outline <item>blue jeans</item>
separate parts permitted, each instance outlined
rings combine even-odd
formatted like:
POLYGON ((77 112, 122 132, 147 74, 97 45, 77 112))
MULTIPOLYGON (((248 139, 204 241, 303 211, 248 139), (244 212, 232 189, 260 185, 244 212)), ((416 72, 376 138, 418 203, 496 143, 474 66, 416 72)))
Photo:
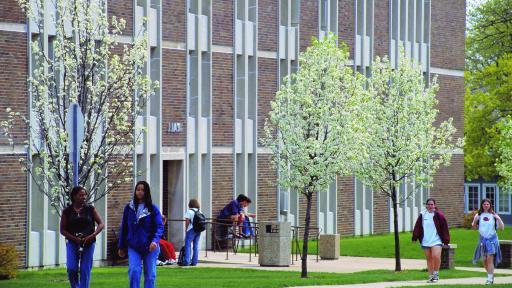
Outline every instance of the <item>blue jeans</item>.
POLYGON ((156 261, 158 257, 160 249, 157 244, 156 249, 146 254, 142 254, 133 249, 129 248, 128 249, 129 268, 128 272, 129 276, 130 288, 139 288, 142 271, 142 265, 144 269, 144 288, 154 288, 156 280, 156 261))
POLYGON ((92 264, 95 245, 93 242, 89 247, 84 247, 79 258, 79 245, 72 241, 67 240, 66 243, 66 254, 67 260, 66 262, 68 278, 70 283, 71 288, 88 288, 90 280, 90 273, 92 268, 92 264))
POLYGON ((191 265, 195 266, 198 262, 199 250, 199 242, 201 233, 200 232, 196 232, 192 229, 190 229, 190 230, 186 232, 185 243, 185 250, 184 265, 186 266, 191 265), (191 247, 192 243, 193 244, 193 248, 192 261, 190 261, 191 247))

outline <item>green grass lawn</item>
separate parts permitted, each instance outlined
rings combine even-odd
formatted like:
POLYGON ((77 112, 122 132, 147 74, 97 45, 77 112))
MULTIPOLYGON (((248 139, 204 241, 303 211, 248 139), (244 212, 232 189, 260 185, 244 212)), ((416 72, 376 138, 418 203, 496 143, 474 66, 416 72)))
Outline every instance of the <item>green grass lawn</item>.
MULTIPOLYGON (((380 235, 351 237, 342 237, 340 241, 340 256, 346 256, 375 257, 390 258, 394 258, 394 238, 393 234, 384 234, 380 235)), ((457 244, 458 247, 455 252, 455 266, 473 266, 472 259, 477 242, 478 232, 474 230, 469 230, 460 228, 450 229, 451 241, 452 244, 457 244)), ((424 259, 424 254, 418 243, 411 241, 411 232, 401 232, 400 237, 401 257, 412 259, 424 259)), ((498 233, 499 239, 512 239, 512 228, 508 226, 505 230, 498 233)), ((308 249, 309 254, 316 254, 317 241, 310 241, 308 249)))
MULTIPOLYGON (((469 285, 470 284, 462 285, 435 285, 436 288, 465 288, 482 287, 482 286, 485 282, 485 278, 482 283, 483 284, 479 284, 469 285)), ((490 287, 497 287, 510 288, 511 286, 511 284, 494 284, 490 287)), ((427 285, 423 286, 401 286, 402 288, 407 287, 424 288, 428 287, 432 287, 432 285, 427 285)))
MULTIPOLYGON (((304 285, 325 285, 363 283, 390 281, 400 281, 426 279, 426 272, 417 270, 408 270, 397 273, 385 270, 374 270, 355 273, 309 273, 310 278, 301 280, 299 272, 268 271, 263 270, 249 269, 207 268, 196 267, 192 268, 166 267, 159 267, 157 271, 157 286, 162 287, 231 287, 235 288, 242 287, 246 288, 257 287, 284 287, 304 285)), ((43 288, 48 287, 69 287, 65 269, 58 268, 38 271, 20 271, 17 279, 0 281, 0 287, 10 288, 31 287, 43 288)), ((127 267, 103 267, 101 268, 93 268, 91 287, 105 287, 112 288, 128 286, 127 267)), ((465 271, 451 270, 442 272, 442 278, 486 277, 484 273, 477 273, 465 271)))

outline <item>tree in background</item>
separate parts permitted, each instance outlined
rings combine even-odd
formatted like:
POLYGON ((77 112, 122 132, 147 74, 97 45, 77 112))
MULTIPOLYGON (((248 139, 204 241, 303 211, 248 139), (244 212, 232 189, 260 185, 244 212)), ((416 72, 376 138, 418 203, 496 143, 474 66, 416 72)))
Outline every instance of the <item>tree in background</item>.
POLYGON ((372 66, 372 76, 367 79, 367 89, 373 102, 370 109, 365 112, 369 115, 365 124, 368 130, 369 138, 361 144, 359 149, 363 150, 367 156, 366 160, 354 166, 356 177, 368 186, 390 198, 392 204, 395 247, 395 271, 401 271, 398 219, 398 206, 411 197, 422 187, 427 187, 432 184, 431 177, 441 165, 448 165, 454 149, 462 145, 454 143, 452 136, 455 131, 451 118, 435 126, 438 115, 436 93, 439 89, 435 78, 428 86, 420 68, 405 57, 403 49, 397 66, 394 70, 386 57, 382 61, 378 56, 372 66), (402 183, 416 188, 406 194, 399 193, 398 188, 402 183))
POLYGON ((349 161, 355 159, 357 150, 354 140, 364 141, 364 137, 357 132, 363 131, 364 121, 359 118, 365 115, 360 109, 366 95, 363 89, 364 76, 354 73, 350 66, 346 66, 348 55, 346 45, 339 47, 333 34, 322 40, 313 39, 312 46, 300 55, 299 60, 300 69, 295 73, 285 77, 284 82, 271 105, 272 109, 265 125, 266 134, 264 142, 273 152, 273 162, 280 175, 279 182, 281 187, 294 189, 304 195, 307 200, 302 258, 302 270, 301 277, 307 277, 307 261, 311 206, 314 193, 325 191, 336 178, 337 173, 349 173, 350 169, 349 161))
MULTIPOLYGON (((78 103, 84 116, 84 138, 79 155, 78 185, 83 186, 89 191, 89 202, 97 201, 121 184, 131 181, 132 173, 131 159, 139 132, 135 132, 135 123, 157 83, 150 80, 143 70, 148 56, 146 35, 139 35, 132 44, 122 46, 117 41, 126 22, 112 17, 110 24, 107 15, 105 0, 54 0, 55 13, 46 17, 50 21, 45 24, 44 11, 49 11, 44 0, 18 0, 26 15, 38 26, 38 38, 31 44, 33 67, 28 83, 32 101, 30 116, 24 119, 29 127, 28 156, 20 160, 38 188, 49 200, 58 213, 69 203, 69 193, 73 185, 73 167, 70 157, 67 119, 71 103, 78 103), (45 30, 52 21, 55 25, 55 34, 48 48, 42 46, 45 30)), ((8 109, 8 120, 2 122, 5 133, 9 135, 18 112, 8 109)))
POLYGON ((496 164, 500 161, 502 149, 498 146, 507 142, 501 137, 508 134, 500 129, 507 126, 500 123, 512 113, 512 101, 511 78, 510 73, 512 69, 512 8, 512 0, 488 0, 472 9, 468 15, 468 26, 466 48, 466 63, 465 80, 466 84, 465 105, 465 149, 464 153, 465 171, 465 176, 470 179, 477 178, 491 179, 501 174, 496 168, 496 164))

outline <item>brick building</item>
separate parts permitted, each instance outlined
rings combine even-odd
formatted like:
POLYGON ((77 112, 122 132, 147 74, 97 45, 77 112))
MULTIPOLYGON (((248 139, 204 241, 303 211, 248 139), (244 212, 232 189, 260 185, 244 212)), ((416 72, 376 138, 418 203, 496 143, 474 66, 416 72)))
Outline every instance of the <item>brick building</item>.
MULTIPOLYGON (((258 214, 258 220, 284 220, 300 226, 304 221, 305 199, 291 191, 279 190, 276 184, 277 173, 269 165, 270 153, 259 141, 271 100, 283 77, 298 70, 298 54, 308 46, 312 36, 318 37, 332 31, 350 47, 351 66, 363 73, 369 73, 370 63, 375 56, 390 55, 392 62, 396 61, 398 47, 402 42, 409 56, 422 61, 425 76, 439 75, 439 121, 453 116, 458 138, 463 136, 465 1, 390 0, 109 0, 108 14, 125 18, 127 22, 124 41, 129 42, 145 14, 148 18, 150 62, 147 69, 152 78, 161 82, 154 105, 145 116, 150 133, 146 144, 138 152, 135 163, 144 172, 141 177, 150 182, 156 204, 172 219, 182 218, 189 198, 198 198, 206 215, 214 216, 223 205, 242 192, 254 200, 249 210, 258 214)), ((58 232, 58 218, 45 204, 47 200, 31 187, 30 180, 19 168, 18 158, 25 154, 22 143, 27 137, 27 130, 20 126, 15 132, 15 147, 11 148, 5 139, 0 139, 0 173, 3 177, 0 186, 0 192, 5 200, 0 203, 0 243, 15 244, 23 266, 53 265, 65 261, 64 241, 58 232)), ((313 203, 312 225, 320 227, 324 233, 339 233, 343 235, 362 235, 392 231, 390 206, 387 200, 351 177, 341 177, 324 193, 318 194, 313 203)), ((2 0, 0 7, 0 111, 9 107, 26 114, 30 102, 26 80, 30 70, 29 40, 33 33, 15 0, 2 0)), ((400 207, 400 230, 410 230, 428 195, 436 198, 452 226, 461 225, 464 208, 463 151, 455 151, 450 166, 440 170, 433 178, 434 188, 423 191, 400 207)), ((133 182, 128 184, 97 205, 107 223, 107 228, 98 240, 95 259, 106 259, 113 235, 112 229, 117 229, 124 204, 132 197, 133 182)), ((168 228, 170 240, 180 242, 184 234, 182 223, 171 223, 168 228)), ((404 194, 409 187, 401 187, 404 194)))

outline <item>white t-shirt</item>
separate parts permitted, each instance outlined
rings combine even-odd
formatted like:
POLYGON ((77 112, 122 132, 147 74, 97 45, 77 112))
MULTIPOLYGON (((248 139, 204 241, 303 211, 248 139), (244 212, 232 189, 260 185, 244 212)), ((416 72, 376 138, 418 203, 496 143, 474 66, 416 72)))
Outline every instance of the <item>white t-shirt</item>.
POLYGON ((495 223, 495 219, 493 215, 494 214, 484 212, 484 213, 480 214, 479 221, 478 226, 479 224, 479 232, 482 237, 486 238, 490 238, 496 234, 495 223))
POLYGON ((199 211, 199 209, 194 208, 189 208, 185 214, 185 219, 189 219, 190 221, 189 225, 186 231, 187 232, 192 229, 193 229, 193 220, 195 215, 195 211, 199 211))
POLYGON ((437 232, 433 218, 434 216, 434 212, 430 213, 428 211, 424 211, 422 214, 423 236, 422 242, 421 245, 427 247, 432 247, 442 243, 442 242, 437 232))

